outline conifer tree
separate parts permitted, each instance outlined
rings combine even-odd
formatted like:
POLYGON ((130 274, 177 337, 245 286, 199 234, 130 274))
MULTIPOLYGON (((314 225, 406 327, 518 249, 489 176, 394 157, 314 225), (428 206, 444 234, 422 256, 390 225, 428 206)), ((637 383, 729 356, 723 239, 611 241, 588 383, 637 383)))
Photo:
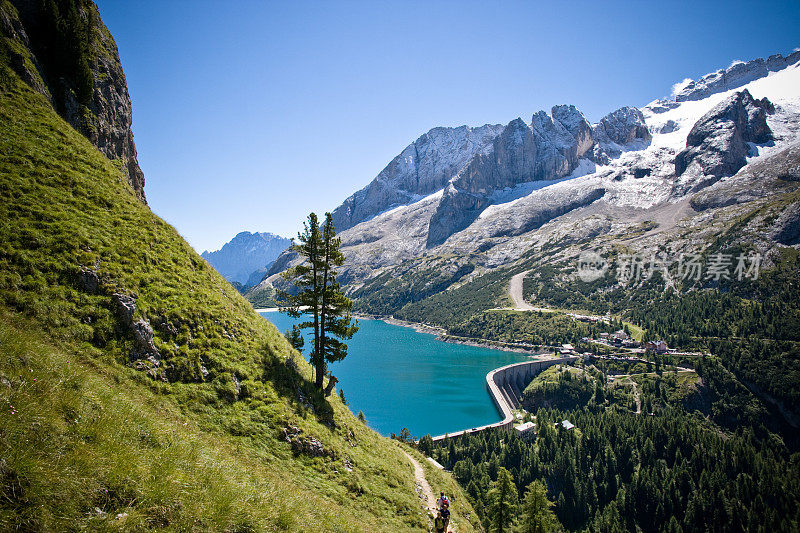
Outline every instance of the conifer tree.
POLYGON ((302 335, 302 331, 300 327, 294 324, 291 329, 287 329, 284 335, 287 340, 293 348, 302 353, 302 349, 305 343, 305 341, 302 335))
POLYGON ((498 470, 497 480, 491 483, 490 488, 487 494, 488 506, 488 514, 491 530, 500 533, 510 531, 518 501, 518 494, 512 474, 505 467, 500 467, 498 470))
POLYGON ((547 497, 547 492, 545 487, 540 481, 534 481, 528 485, 526 491, 522 504, 522 514, 518 531, 522 533, 549 533, 560 530, 560 525, 552 509, 554 505, 547 497))
POLYGON ((289 305, 284 309, 292 318, 307 315, 309 319, 297 325, 300 329, 313 328, 314 343, 310 355, 310 361, 315 370, 315 384, 321 391, 327 371, 327 364, 345 359, 347 352, 347 345, 339 339, 350 339, 358 329, 358 324, 351 319, 352 303, 343 293, 336 279, 336 268, 343 264, 344 256, 339 249, 340 239, 336 237, 331 215, 327 213, 322 228, 315 213, 311 213, 304 225, 304 231, 298 234, 299 243, 293 246, 293 250, 305 259, 303 263, 288 270, 283 277, 292 282, 300 290, 295 294, 279 290, 279 297, 289 305))

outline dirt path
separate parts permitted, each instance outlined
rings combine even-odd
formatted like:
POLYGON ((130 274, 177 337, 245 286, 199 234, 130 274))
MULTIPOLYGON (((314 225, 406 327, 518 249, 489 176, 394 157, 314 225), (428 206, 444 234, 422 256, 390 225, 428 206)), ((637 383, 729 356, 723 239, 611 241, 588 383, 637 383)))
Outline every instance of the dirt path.
POLYGON ((412 464, 414 468, 415 483, 420 499, 425 503, 426 511, 430 511, 436 508, 436 499, 430 485, 427 480, 423 468, 418 461, 409 454, 403 450, 400 451, 407 457, 412 464))

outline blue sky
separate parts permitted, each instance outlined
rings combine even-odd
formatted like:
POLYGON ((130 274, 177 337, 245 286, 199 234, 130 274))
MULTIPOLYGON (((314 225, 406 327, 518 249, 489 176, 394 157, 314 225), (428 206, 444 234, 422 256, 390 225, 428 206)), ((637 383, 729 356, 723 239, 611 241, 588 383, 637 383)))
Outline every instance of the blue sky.
POLYGON ((789 52, 800 45, 800 1, 775 2, 487 2, 453 1, 363 2, 147 1, 97 0, 102 18, 117 40, 133 103, 133 131, 146 181, 146 195, 153 210, 176 227, 197 250, 217 249, 240 231, 267 231, 293 237, 310 211, 325 213, 372 179, 402 149, 431 127, 504 123, 520 116, 528 122, 534 112, 564 103, 575 104, 592 122, 622 105, 641 105, 668 94, 673 83, 728 66, 731 61, 789 52))

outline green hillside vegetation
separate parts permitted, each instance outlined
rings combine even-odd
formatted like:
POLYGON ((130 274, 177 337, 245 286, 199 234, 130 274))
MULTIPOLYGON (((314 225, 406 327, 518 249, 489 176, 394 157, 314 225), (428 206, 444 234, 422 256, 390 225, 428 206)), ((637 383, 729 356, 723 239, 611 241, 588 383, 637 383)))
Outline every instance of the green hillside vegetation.
POLYGON ((540 345, 560 345, 566 343, 578 343, 585 337, 595 338, 601 332, 612 332, 623 328, 620 323, 607 324, 601 323, 590 324, 577 321, 561 312, 549 312, 486 311, 472 316, 448 330, 450 334, 468 337, 475 337, 506 342, 522 342, 540 345))
MULTIPOLYGON (((119 165, 111 162, 59 117, 44 97, 32 91, 8 68, 5 55, 0 60, 0 403, 0 530, 133 529, 162 527, 177 530, 249 531, 256 530, 395 531, 428 527, 413 485, 413 469, 395 442, 381 437, 357 420, 334 394, 327 401, 312 389, 309 366, 269 324, 168 225, 137 200, 119 165), (152 351, 145 354, 130 324, 139 320, 153 328, 152 351), (122 319, 114 293, 136 299, 132 321, 122 319)), ((472 529, 460 512, 453 517, 461 532, 472 529)), ((471 512, 464 498, 457 511, 471 512)))
POLYGON ((546 407, 556 407, 560 409, 571 409, 580 407, 586 404, 594 393, 596 380, 592 377, 588 376, 581 370, 575 367, 556 365, 545 370, 535 377, 523 392, 522 404, 527 409, 533 411, 539 406, 546 407))

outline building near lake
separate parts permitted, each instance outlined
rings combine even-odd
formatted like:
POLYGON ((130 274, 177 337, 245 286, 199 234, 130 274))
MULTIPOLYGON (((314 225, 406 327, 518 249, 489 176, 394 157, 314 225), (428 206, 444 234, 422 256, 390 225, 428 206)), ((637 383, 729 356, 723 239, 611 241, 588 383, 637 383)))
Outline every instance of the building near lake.
POLYGON ((536 424, 530 421, 513 427, 517 434, 527 439, 533 437, 535 434, 535 428, 536 424))

